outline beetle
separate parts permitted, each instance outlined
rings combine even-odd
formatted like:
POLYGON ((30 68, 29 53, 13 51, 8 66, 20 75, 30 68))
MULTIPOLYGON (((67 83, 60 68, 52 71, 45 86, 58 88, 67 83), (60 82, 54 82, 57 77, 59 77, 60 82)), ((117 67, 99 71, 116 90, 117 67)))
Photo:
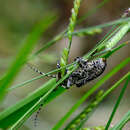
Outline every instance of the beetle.
MULTIPOLYGON (((104 58, 100 58, 92 60, 86 60, 80 57, 77 57, 76 59, 75 57, 75 61, 78 63, 79 67, 73 72, 72 73, 66 80, 65 79, 61 85, 68 89, 69 88, 73 85, 76 85, 76 87, 81 87, 86 84, 86 83, 95 79, 101 75, 104 71, 106 67, 107 63, 106 64, 106 59, 104 58)), ((59 72, 58 75, 58 81, 61 77, 61 72, 59 72)), ((58 62, 58 68, 60 68, 60 64, 58 62)))
MULTIPOLYGON (((99 58, 91 60, 85 60, 84 58, 78 57, 73 60, 78 63, 78 67, 75 71, 70 74, 68 78, 63 81, 60 85, 68 90, 71 86, 76 85, 76 87, 81 87, 90 81, 94 80, 95 79, 101 75, 104 71, 107 65, 106 59, 104 58, 99 58)), ((43 105, 44 104, 41 104, 37 112, 36 113, 34 120, 34 125, 35 127, 37 123, 37 119, 38 115, 40 112, 43 105)), ((61 73, 62 72, 58 72, 58 74, 56 75, 47 75, 48 77, 57 78, 57 81, 61 79, 62 78, 61 73)), ((36 68, 34 67, 29 64, 27 65, 36 72, 42 75, 44 75, 46 74, 40 71, 36 68)), ((59 62, 57 62, 57 68, 60 68, 61 67, 59 62)), ((65 74, 67 74, 68 70, 66 68, 65 74)))
MULTIPOLYGON (((106 59, 104 58, 99 58, 91 60, 85 60, 84 58, 78 57, 73 60, 79 65, 77 69, 73 72, 72 71, 72 75, 71 73, 70 76, 61 83, 61 87, 62 85, 63 87, 68 89, 69 88, 74 85, 76 85, 76 87, 81 87, 86 84, 86 83, 95 79, 101 75, 104 71, 106 67, 107 63, 106 64, 106 59)), ((58 75, 48 75, 48 77, 50 77, 54 78, 58 77, 57 80, 60 80, 62 76, 61 77, 61 72, 58 72, 58 75)), ((46 74, 40 71, 36 68, 29 65, 30 68, 42 75, 44 75, 46 74)), ((61 67, 59 61, 57 64, 57 68, 60 68, 61 67)), ((65 73, 66 75, 68 70, 66 68, 66 73, 65 73)))

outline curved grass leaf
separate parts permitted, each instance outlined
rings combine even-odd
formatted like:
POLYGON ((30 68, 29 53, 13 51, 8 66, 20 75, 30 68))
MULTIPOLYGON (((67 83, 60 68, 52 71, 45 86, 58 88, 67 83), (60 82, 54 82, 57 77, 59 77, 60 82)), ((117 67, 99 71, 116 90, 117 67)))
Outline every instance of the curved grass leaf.
POLYGON ((130 27, 130 22, 123 24, 119 31, 110 39, 108 40, 105 47, 107 48, 105 49, 109 49, 109 50, 113 48, 121 39, 121 38, 125 37, 124 36, 128 31, 130 27))
POLYGON ((80 100, 79 99, 77 103, 72 106, 72 107, 63 117, 53 128, 53 130, 58 130, 64 123, 72 114, 88 97, 92 94, 94 93, 92 92, 95 92, 102 84, 116 73, 127 64, 130 62, 130 58, 128 58, 126 59, 118 65, 115 67, 107 74, 94 85, 80 100))
POLYGON ((109 41, 107 40, 121 28, 119 26, 115 31, 114 29, 118 26, 114 25, 110 31, 101 39, 102 40, 98 42, 95 47, 84 56, 84 58, 88 59, 90 56, 91 58, 91 56, 96 50, 100 50, 100 48, 104 47, 106 42, 109 41))
MULTIPOLYGON (((20 101, 14 105, 8 108, 4 111, 0 113, 0 127, 2 128, 6 128, 15 122, 29 110, 39 99, 42 95, 46 92, 55 84, 56 80, 54 79, 52 80, 51 80, 46 84, 42 86, 42 87, 38 89, 34 92, 32 93, 24 99, 20 101), (9 124, 9 125, 6 124, 10 123, 9 124), (15 119, 14 117, 15 114, 15 119), (21 112, 21 116, 20 114, 21 112)), ((62 88, 58 88, 58 89, 55 93, 51 93, 47 99, 45 103, 46 104, 51 101, 59 95, 65 91, 66 90, 62 88)), ((125 65, 129 63, 130 59, 130 58, 127 58, 127 59, 115 68, 108 76, 108 77, 106 76, 107 79, 113 75, 115 73, 125 66, 125 65)), ((99 81, 102 82, 98 85, 102 84, 103 81, 99 81)))
MULTIPOLYGON (((35 53, 34 53, 30 59, 32 59, 33 58, 46 49, 57 42, 58 41, 64 37, 64 35, 67 31, 67 29, 65 30, 56 36, 51 40, 49 42, 45 43, 45 46, 40 49, 35 53)), ((104 0, 104 1, 97 5, 95 9, 95 7, 93 8, 86 14, 80 18, 78 20, 77 24, 79 24, 84 21, 87 17, 95 13, 95 11, 102 7, 107 1, 110 1, 108 0, 104 0)))
POLYGON ((128 121, 130 121, 130 111, 128 111, 118 123, 112 128, 109 130, 121 130, 128 121))
MULTIPOLYGON (((115 89, 119 86, 119 84, 128 78, 129 75, 130 77, 130 72, 129 72, 118 81, 109 89, 103 94, 99 100, 100 100, 100 102, 109 94, 115 89)), ((89 117, 89 115, 88 115, 85 120, 83 120, 77 128, 77 129, 81 128, 86 121, 89 117)), ((92 112, 93 112, 93 111, 92 110, 92 112)), ((90 114, 91 116, 91 113, 90 114)))
POLYGON ((129 43, 130 41, 125 41, 127 42, 124 42, 119 45, 111 50, 107 53, 103 55, 102 56, 102 57, 107 58, 108 58, 114 53, 129 43))
MULTIPOLYGON (((34 81, 42 78, 49 74, 51 74, 59 71, 67 67, 73 67, 71 66, 77 63, 74 62, 70 64, 69 64, 58 69, 56 69, 47 73, 44 74, 46 75, 41 75, 26 81, 16 85, 9 88, 8 91, 12 91, 12 90, 20 87, 24 87, 24 85, 28 84, 34 81)), ((108 58, 114 53, 126 45, 128 45, 126 44, 130 41, 125 41, 127 42, 122 43, 118 46, 105 54, 99 57, 103 57, 107 59, 108 58)), ((93 55, 95 56, 100 55, 98 54, 100 53, 96 53, 96 54, 93 55)))
POLYGON ((29 94, 29 95, 20 101, 8 108, 2 112, 0 114, 0 128, 4 128, 5 129, 9 128, 9 126, 13 125, 18 119, 19 121, 19 118, 25 114, 30 108, 31 107, 39 100, 39 98, 49 90, 50 90, 55 83, 56 83, 56 79, 51 79, 53 80, 50 80, 45 84, 33 92, 29 94))
POLYGON ((123 98, 124 93, 127 87, 130 80, 130 75, 129 75, 127 80, 126 81, 126 82, 123 87, 120 94, 114 107, 109 119, 106 125, 105 130, 108 130, 109 127, 115 114, 120 103, 122 98, 123 98))
POLYGON ((126 74, 111 87, 105 92, 102 94, 102 90, 100 93, 100 90, 96 97, 94 101, 93 99, 92 103, 91 101, 89 105, 87 105, 87 107, 79 114, 66 126, 64 130, 66 130, 70 128, 71 128, 75 129, 74 128, 78 130, 82 128, 85 122, 89 119, 90 115, 94 112, 95 109, 103 99, 115 89, 118 87, 119 87, 119 86, 122 82, 128 78, 129 75, 130 77, 130 72, 129 72, 126 74), (83 118, 82 116, 83 114, 83 118))
MULTIPOLYGON (((44 85, 36 91, 31 94, 24 99, 20 101, 14 105, 10 107, 4 111, 0 113, 0 124, 4 124, 3 125, 5 124, 1 122, 5 122, 6 119, 10 119, 13 117, 11 116, 17 114, 17 111, 22 111, 23 113, 21 114, 25 113, 24 109, 26 110, 30 108, 30 103, 32 107, 46 91, 47 92, 54 83, 53 79, 52 81, 51 79, 48 83, 52 85, 47 85, 47 88, 45 83, 45 85, 44 85)), ((66 90, 62 89, 64 88, 58 88, 58 90, 56 92, 49 95, 45 103, 46 104, 51 101, 66 90)), ((126 65, 129 60, 129 58, 125 60, 127 61, 126 63, 126 65)))
POLYGON ((45 45, 32 55, 30 58, 31 59, 35 58, 35 56, 36 56, 48 48, 54 44, 58 41, 62 39, 63 38, 65 33, 66 33, 67 30, 66 30, 62 32, 56 36, 51 40, 49 42, 45 43, 45 45))
POLYGON ((28 84, 36 80, 43 78, 48 75, 52 74, 56 72, 58 72, 63 69, 67 67, 71 67, 74 63, 75 65, 75 62, 72 63, 62 67, 49 72, 44 74, 45 75, 41 75, 31 79, 23 82, 14 86, 13 86, 9 88, 8 87, 8 91, 12 91, 12 90, 20 87, 24 87, 24 85, 28 84))
POLYGON ((51 15, 47 17, 42 21, 41 21, 39 25, 34 28, 34 29, 27 38, 23 45, 19 51, 14 61, 10 67, 6 75, 1 79, 0 86, 0 101, 7 92, 7 89, 13 81, 16 75, 17 75, 21 68, 27 60, 28 57, 34 47, 41 36, 43 32, 45 32, 48 27, 55 21, 55 16, 53 15, 51 15))
MULTIPOLYGON (((39 108, 40 104, 44 99, 44 104, 46 104, 57 96, 56 94, 59 94, 55 91, 53 91, 57 86, 61 84, 61 82, 67 78, 74 70, 73 68, 72 71, 71 71, 61 79, 57 82, 56 83, 56 79, 53 79, 49 81, 41 87, 33 92, 25 98, 14 105, 8 108, 4 111, 0 113, 0 128, 7 128, 11 127, 11 126, 15 128, 15 127, 19 127, 25 120, 31 116, 31 114, 39 108), (45 100, 48 97, 48 98, 45 102, 45 100), (47 96, 49 95, 49 97, 47 96), (12 119, 13 117, 13 121, 12 119)), ((67 89, 62 88, 62 89, 57 90, 61 92, 62 92, 66 90, 67 89)))
MULTIPOLYGON (((114 25, 122 24, 130 21, 130 18, 124 18, 122 19, 121 17, 120 19, 109 22, 99 25, 94 26, 81 29, 78 30, 72 33, 72 35, 74 35, 78 36, 76 35, 80 36, 81 34, 81 36, 89 34, 89 32, 93 32, 97 30, 95 29, 100 29, 101 30, 103 28, 108 27, 114 25)), ((65 36, 66 36, 66 35, 65 34, 65 36)))
MULTIPOLYGON (((120 24, 130 21, 130 18, 123 18, 125 19, 121 19, 106 23, 101 25, 97 25, 92 27, 86 27, 88 28, 78 30, 72 33, 72 35, 79 35, 86 34, 84 35, 91 33, 89 32, 93 32, 93 33, 98 31, 98 30, 102 31, 100 29, 104 28, 105 27, 111 26, 117 24, 115 25, 120 24)), ((45 43, 45 45, 32 55, 30 58, 31 59, 35 58, 35 56, 36 56, 48 48, 54 44, 58 41, 62 39, 62 38, 67 36, 66 32, 68 31, 66 30, 62 32, 56 36, 51 40, 49 42, 45 43)))

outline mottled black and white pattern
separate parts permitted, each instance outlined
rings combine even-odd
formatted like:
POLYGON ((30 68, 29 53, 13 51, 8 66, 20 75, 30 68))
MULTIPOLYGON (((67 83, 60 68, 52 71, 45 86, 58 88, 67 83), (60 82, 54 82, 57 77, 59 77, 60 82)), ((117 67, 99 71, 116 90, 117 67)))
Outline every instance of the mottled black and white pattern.
MULTIPOLYGON (((104 58, 100 58, 92 60, 86 60, 80 57, 77 57, 75 60, 79 65, 78 69, 76 71, 72 72, 72 73, 66 80, 65 79, 61 85, 66 88, 70 88, 70 86, 75 85, 78 87, 80 87, 87 83, 88 82, 100 76, 104 71, 106 67, 106 59, 104 58)), ((44 75, 46 74, 40 71, 36 68, 32 66, 29 63, 28 66, 36 72, 40 74, 44 75)), ((46 75, 46 76, 54 78, 58 77, 58 80, 62 78, 61 73, 62 72, 58 72, 58 73, 57 77, 56 75, 46 75)), ((57 66, 57 68, 60 68, 60 64, 58 61, 57 66)), ((67 74, 67 70, 68 72, 67 68, 65 73, 67 74)))
MULTIPOLYGON (((106 59, 102 58, 94 59, 96 60, 91 60, 91 61, 83 59, 83 58, 78 57, 75 59, 76 61, 79 65, 78 69, 71 74, 62 84, 64 86, 67 88, 68 88, 73 85, 77 85, 75 86, 80 87, 82 86, 88 82, 100 76, 104 71, 106 67, 106 59)), ((58 75, 60 75, 59 73, 58 75)))
MULTIPOLYGON (((66 88, 70 88, 70 86, 75 85, 78 87, 80 87, 87 83, 88 82, 100 76, 104 71, 106 67, 106 59, 102 58, 95 59, 90 61, 88 60, 82 59, 84 58, 77 57, 75 60, 79 65, 78 69, 76 71, 72 72, 72 73, 66 80, 65 79, 61 85, 65 87, 66 88)), ((40 74, 44 75, 46 74, 40 71, 36 68, 32 66, 29 63, 28 65, 29 67, 36 72, 40 74)), ((43 104, 42 103, 39 109, 36 114, 34 121, 35 127, 37 123, 37 118, 43 104)), ((62 78, 61 76, 61 72, 58 72, 58 80, 62 78)), ((56 78, 56 76, 54 75, 45 75, 53 78, 56 78)), ((60 68, 60 64, 58 61, 57 66, 57 68, 60 68)), ((67 74, 67 70, 66 68, 66 72, 67 74)))

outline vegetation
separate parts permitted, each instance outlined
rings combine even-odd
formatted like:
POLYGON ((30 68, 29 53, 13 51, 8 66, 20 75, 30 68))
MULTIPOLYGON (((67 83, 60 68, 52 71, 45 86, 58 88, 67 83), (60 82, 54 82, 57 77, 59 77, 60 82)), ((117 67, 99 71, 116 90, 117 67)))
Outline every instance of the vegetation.
MULTIPOLYGON (((74 31, 76 24, 80 24, 84 19, 88 17, 88 14, 81 18, 77 18, 81 2, 81 0, 74 0, 74 4, 72 10, 72 14, 70 18, 70 21, 67 28, 48 42, 44 44, 44 46, 38 50, 38 51, 31 55, 31 53, 40 37, 45 34, 46 30, 57 20, 56 14, 49 14, 38 24, 28 36, 13 61, 11 65, 8 69, 5 75, 0 78, 0 97, 1 103, 4 102, 5 97, 8 93, 8 92, 12 91, 17 88, 21 88, 35 80, 42 78, 50 74, 56 73, 60 71, 62 74, 62 78, 57 81, 56 78, 48 80, 48 81, 37 89, 32 92, 27 96, 21 100, 17 102, 11 106, 0 112, 0 128, 5 129, 13 130, 20 128, 29 117, 41 107, 41 104, 43 104, 43 109, 47 104, 51 102, 60 95, 61 95, 68 90, 62 87, 61 88, 61 83, 68 77, 69 77, 72 72, 75 71, 78 66, 79 65, 75 62, 68 64, 69 55, 70 54, 73 36, 80 37, 80 36, 93 35, 97 33, 101 33, 103 28, 110 26, 113 28, 104 36, 100 42, 96 44, 96 46, 83 56, 86 59, 90 59, 97 58, 101 57, 107 59, 124 47, 128 45, 129 41, 124 42, 118 45, 119 41, 129 32, 130 26, 130 19, 125 12, 122 18, 117 20, 96 26, 88 27, 74 31), (20 70, 23 66, 25 64, 31 60, 33 60, 42 52, 43 52, 51 46, 55 44, 59 40, 63 39, 64 37, 68 38, 68 46, 63 49, 62 54, 60 60, 61 68, 45 73, 45 75, 39 76, 26 81, 11 87, 12 83, 20 70), (65 75, 66 68, 70 71, 65 75)), ((130 57, 127 57, 117 65, 108 73, 104 76, 91 87, 72 107, 55 125, 52 129, 55 130, 59 130, 64 124, 67 120, 78 108, 78 107, 97 91, 98 93, 88 105, 73 119, 65 126, 64 130, 70 130, 72 129, 77 130, 81 129, 82 130, 90 130, 94 128, 96 130, 109 130, 111 122, 117 110, 126 89, 130 80, 130 72, 127 72, 122 78, 117 81, 105 91, 99 89, 105 82, 117 73, 123 68, 130 63, 130 57), (124 81, 126 82, 122 85, 122 89, 115 105, 111 114, 108 118, 108 121, 105 126, 95 126, 92 128, 84 128, 84 125, 94 112, 98 106, 104 99, 107 96, 118 87, 124 81)), ((121 129, 130 119, 130 113, 129 110, 123 118, 115 125, 110 130, 114 130, 121 129)), ((96 10, 104 4, 107 0, 104 0, 101 4, 97 6, 96 10)), ((88 13, 90 14, 95 13, 95 9, 88 13)))

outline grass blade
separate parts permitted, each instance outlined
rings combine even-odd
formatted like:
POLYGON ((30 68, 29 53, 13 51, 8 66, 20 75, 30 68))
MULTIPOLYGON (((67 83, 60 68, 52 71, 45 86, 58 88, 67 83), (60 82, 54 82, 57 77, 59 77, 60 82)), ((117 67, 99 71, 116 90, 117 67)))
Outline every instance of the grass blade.
POLYGON ((125 124, 129 121, 130 121, 130 111, 128 111, 120 121, 112 128, 109 130, 121 130, 125 124))
POLYGON ((7 73, 1 80, 2 82, 0 84, 0 100, 1 100, 7 91, 6 91, 7 89, 13 81, 16 75, 17 75, 21 68, 27 60, 28 57, 35 45, 41 36, 43 32, 45 32, 48 27, 54 22, 55 18, 55 16, 53 15, 49 15, 51 16, 47 17, 42 21, 41 22, 38 26, 36 26, 32 32, 27 38, 24 44, 23 45, 23 46, 18 53, 14 61, 9 69, 7 73))
MULTIPOLYGON (((130 72, 129 72, 125 75, 118 81, 109 89, 101 96, 99 100, 100 100, 100 102, 109 94, 115 89, 125 80, 129 77, 127 76, 130 76, 130 72)), ((80 125, 76 128, 81 128, 85 122, 87 119, 88 121, 89 116, 90 115, 88 115, 85 120, 80 123, 80 125)), ((90 114, 91 114, 91 113, 90 112, 90 114)), ((105 127, 104 126, 104 128, 105 128, 105 127)))
POLYGON ((125 41, 127 42, 124 42, 119 45, 111 50, 107 53, 103 55, 102 56, 102 57, 107 58, 108 58, 114 53, 129 43, 130 41, 125 41))
POLYGON ((45 43, 45 45, 32 55, 30 58, 31 59, 35 58, 35 56, 39 55, 39 54, 51 46, 55 43, 63 38, 65 33, 66 33, 66 30, 62 32, 56 36, 51 40, 49 42, 45 43))
POLYGON ((26 97, 12 106, 11 106, 2 112, 0 114, 0 128, 2 128, 6 129, 13 124, 18 120, 19 120, 19 118, 25 114, 31 106, 32 107, 39 99, 39 98, 49 90, 50 90, 55 83, 56 83, 56 79, 51 79, 53 80, 50 80, 42 86, 33 92, 31 93, 26 97))
MULTIPOLYGON (((0 128, 7 128, 13 125, 15 125, 12 127, 16 127, 22 124, 39 106, 39 102, 40 103, 47 98, 48 95, 51 94, 51 93, 56 87, 57 86, 61 84, 61 82, 67 78, 74 70, 73 68, 70 72, 57 82, 56 83, 56 79, 53 79, 49 81, 41 87, 40 88, 36 90, 25 98, 14 105, 8 108, 4 111, 0 113, 0 128), (42 94, 43 96, 41 99, 42 94), (13 121, 12 119, 13 117, 13 121), (17 114, 18 113, 20 114, 17 114)), ((47 100, 45 103, 46 104, 50 101, 52 100, 47 100)), ((55 97, 51 95, 49 95, 53 97, 53 100, 56 96, 55 94, 55 97)), ((62 91, 65 90, 67 89, 62 89, 62 91)), ((54 90, 53 95, 55 92, 54 90)), ((50 99, 50 97, 48 98, 50 99)))
MULTIPOLYGON (((106 27, 111 26, 115 24, 117 25, 118 24, 122 24, 122 23, 130 21, 130 18, 125 18, 121 19, 110 22, 100 25, 92 26, 94 27, 88 27, 84 29, 81 29, 72 33, 72 35, 76 35, 80 36, 78 35, 90 34, 90 32, 97 33, 95 32, 100 32, 101 30, 99 29, 106 27)), ((45 45, 32 55, 30 58, 31 59, 36 58, 34 57, 38 55, 46 49, 53 45, 54 44, 58 41, 62 39, 62 38, 67 36, 66 31, 67 33, 67 28, 66 30, 62 32, 56 36, 51 40, 49 42, 45 43, 45 45)), ((87 18, 87 16, 84 17, 87 18)))
MULTIPOLYGON (((85 29, 80 29, 76 31, 75 31, 71 34, 74 35, 78 36, 76 35, 80 36, 81 35, 82 36, 88 34, 90 34, 88 33, 93 31, 94 33, 94 29, 96 32, 96 29, 100 29, 114 25, 116 25, 128 22, 129 20, 130 22, 130 18, 129 17, 127 18, 122 18, 124 19, 121 18, 117 20, 109 22, 103 24, 90 27, 84 28, 85 29)), ((65 34, 65 36, 66 36, 66 35, 65 34)))
MULTIPOLYGON (((67 28, 66 30, 62 32, 56 36, 51 40, 49 42, 45 43, 45 46, 37 51, 37 52, 33 54, 35 55, 31 55, 33 56, 29 59, 33 58, 39 54, 47 48, 54 44, 58 41, 62 39, 64 36, 64 35, 67 31, 67 28)), ((92 8, 89 12, 80 18, 79 19, 77 23, 78 24, 79 24, 84 21, 87 17, 95 13, 95 11, 96 11, 100 8, 108 1, 110 0, 104 0, 104 1, 97 5, 96 8, 92 8)))
POLYGON ((121 39, 122 38, 123 38, 125 34, 129 31, 130 27, 130 22, 127 23, 123 25, 122 26, 118 32, 110 39, 107 41, 106 45, 106 49, 110 49, 109 50, 113 48, 121 39))
POLYGON ((93 110, 94 112, 94 108, 99 104, 99 100, 101 96, 102 94, 103 96, 103 90, 100 90, 96 95, 93 100, 89 103, 90 104, 86 106, 80 114, 79 114, 73 119, 71 121, 64 129, 65 130, 73 129, 77 130, 78 129, 79 130, 79 127, 78 126, 82 123, 82 127, 83 125, 84 124, 81 122, 86 121, 86 116, 87 118, 89 114, 90 116, 90 112, 91 114, 93 110))
POLYGON ((113 69, 112 70, 111 72, 110 72, 106 75, 100 80, 86 93, 77 103, 72 106, 72 107, 66 114, 53 128, 54 130, 58 130, 64 123, 72 114, 87 98, 101 86, 102 84, 116 73, 127 64, 130 62, 130 58, 128 58, 126 59, 118 65, 113 69))
POLYGON ((45 75, 41 75, 31 79, 23 82, 14 86, 13 86, 9 88, 8 87, 8 91, 12 91, 12 90, 20 87, 24 87, 24 85, 28 84, 36 80, 43 78, 48 75, 53 74, 53 73, 58 72, 63 69, 67 67, 73 67, 71 66, 75 64, 75 62, 72 63, 65 66, 54 70, 44 74, 45 75))
POLYGON ((45 104, 45 101, 49 94, 53 93, 54 92, 56 91, 53 91, 56 87, 62 83, 74 70, 74 69, 71 71, 56 83, 50 88, 52 89, 48 89, 50 90, 44 94, 37 102, 36 100, 36 103, 29 108, 27 112, 22 115, 24 116, 21 116, 19 120, 15 122, 11 128, 10 127, 11 130, 14 129, 19 128, 23 123, 24 122, 32 115, 32 113, 36 111, 40 106, 40 104, 45 104))
POLYGON ((82 128, 85 122, 89 119, 90 115, 94 112, 95 109, 103 99, 115 89, 118 87, 119 87, 119 86, 122 82, 128 78, 129 75, 130 77, 130 72, 129 72, 126 74, 111 87, 106 92, 105 91, 103 95, 102 93, 102 89, 101 92, 98 93, 94 101, 90 102, 90 104, 79 114, 65 127, 65 130, 70 129, 68 128, 78 129, 82 128))
MULTIPOLYGON (((51 88, 45 87, 46 85, 42 87, 38 89, 37 89, 36 93, 35 92, 31 94, 33 95, 22 100, 18 103, 17 104, 12 106, 13 107, 10 107, 1 113, 0 114, 0 121, 1 119, 0 123, 4 121, 4 118, 8 119, 10 118, 11 120, 13 113, 15 116, 15 112, 16 114, 18 109, 18 111, 26 109, 27 106, 31 106, 29 105, 30 103, 32 107, 34 104, 35 103, 38 101, 40 96, 50 89, 51 88), (37 93, 39 94, 35 95, 37 93), (25 105, 25 109, 24 107, 25 105)), ((47 100, 46 104, 51 101, 59 95, 64 92, 64 89, 62 88, 58 88, 58 90, 54 93, 49 95, 48 99, 47 100)), ((53 81, 49 81, 52 82, 53 85, 54 83, 53 81)))
POLYGON ((108 130, 109 127, 115 114, 120 103, 122 98, 123 98, 124 93, 128 85, 130 78, 130 76, 128 76, 128 80, 127 78, 126 82, 123 87, 120 94, 114 107, 109 119, 105 128, 105 130, 108 130))

